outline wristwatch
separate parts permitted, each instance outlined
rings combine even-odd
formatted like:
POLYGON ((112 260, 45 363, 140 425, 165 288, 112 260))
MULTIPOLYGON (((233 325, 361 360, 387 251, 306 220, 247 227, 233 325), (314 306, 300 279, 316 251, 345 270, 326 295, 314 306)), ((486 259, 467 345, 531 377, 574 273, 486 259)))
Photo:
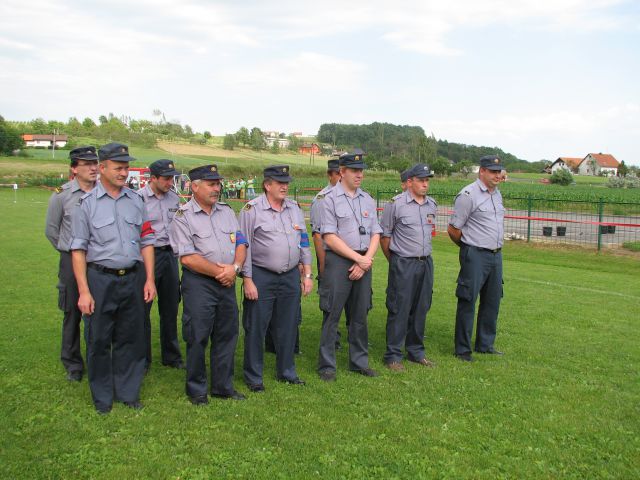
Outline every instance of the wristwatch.
POLYGON ((241 267, 239 265, 235 264, 233 264, 234 270, 236 274, 236 275, 240 273, 241 269, 241 267))
POLYGON ((305 273, 304 278, 313 280, 313 274, 309 273, 310 274, 306 274, 305 273))

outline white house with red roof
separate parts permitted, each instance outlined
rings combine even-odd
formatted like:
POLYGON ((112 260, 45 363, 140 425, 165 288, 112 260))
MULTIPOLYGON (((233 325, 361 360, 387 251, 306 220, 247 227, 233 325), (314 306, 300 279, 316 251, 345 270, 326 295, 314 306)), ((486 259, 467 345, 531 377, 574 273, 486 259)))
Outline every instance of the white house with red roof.
POLYGON ((560 157, 554 161, 551 166, 551 173, 554 173, 560 169, 564 169, 569 171, 572 173, 576 173, 580 164, 584 159, 581 157, 560 157))
POLYGON ((596 176, 594 175, 616 176, 618 171, 619 163, 617 159, 612 154, 594 153, 589 153, 580 163, 578 167, 578 173, 582 175, 589 175, 596 176))

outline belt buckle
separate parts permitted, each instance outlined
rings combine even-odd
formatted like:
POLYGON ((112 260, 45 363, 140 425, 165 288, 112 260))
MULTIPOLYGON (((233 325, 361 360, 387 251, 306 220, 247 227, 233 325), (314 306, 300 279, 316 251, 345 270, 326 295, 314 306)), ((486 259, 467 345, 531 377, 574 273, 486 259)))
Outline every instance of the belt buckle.
POLYGON ((118 275, 120 276, 124 276, 126 272, 126 269, 119 269, 117 272, 118 275))

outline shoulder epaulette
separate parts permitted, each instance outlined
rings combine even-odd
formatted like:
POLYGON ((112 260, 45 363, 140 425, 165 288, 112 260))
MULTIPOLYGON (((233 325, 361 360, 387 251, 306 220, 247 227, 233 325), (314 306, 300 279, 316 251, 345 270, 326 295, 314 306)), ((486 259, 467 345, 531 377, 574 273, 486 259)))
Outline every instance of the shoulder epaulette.
POLYGON ((432 197, 429 197, 427 198, 437 206, 438 205, 436 200, 432 197))
POLYGON ((469 190, 465 190, 464 189, 463 194, 468 195, 472 194, 471 193, 469 190))
POLYGON ((56 187, 55 190, 56 193, 58 194, 62 192, 63 190, 63 188, 61 187, 56 187))
POLYGON ((177 210, 174 215, 176 217, 183 217, 184 215, 184 210, 181 208, 177 210))
POLYGON ((399 194, 398 194, 393 197, 392 196, 392 201, 396 201, 398 199, 402 196, 402 193, 401 193, 399 194))
POLYGON ((246 203, 242 209, 243 210, 249 211, 252 207, 253 206, 250 202, 246 203))

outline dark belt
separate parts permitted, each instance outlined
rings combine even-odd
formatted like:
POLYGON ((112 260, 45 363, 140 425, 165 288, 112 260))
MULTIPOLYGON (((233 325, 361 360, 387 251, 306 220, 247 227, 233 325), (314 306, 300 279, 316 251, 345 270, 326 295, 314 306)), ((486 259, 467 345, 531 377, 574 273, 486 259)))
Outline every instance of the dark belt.
POLYGON ((360 255, 364 255, 363 256, 367 253, 366 249, 365 251, 354 251, 360 255))
POLYGON ((404 257, 413 260, 423 261, 427 260, 430 256, 420 256, 416 257, 404 257))
POLYGON ((155 250, 166 251, 172 251, 172 249, 171 245, 167 245, 163 246, 158 246, 154 247, 155 250))
POLYGON ((101 272, 113 275, 120 276, 124 276, 136 271, 138 267, 137 263, 132 266, 128 268, 118 269, 109 268, 95 263, 89 262, 91 263, 87 263, 87 267, 101 272))
POLYGON ((475 250, 486 251, 492 253, 498 253, 500 252, 502 248, 491 249, 480 247, 475 246, 462 243, 463 245, 467 247, 477 249, 475 250))

